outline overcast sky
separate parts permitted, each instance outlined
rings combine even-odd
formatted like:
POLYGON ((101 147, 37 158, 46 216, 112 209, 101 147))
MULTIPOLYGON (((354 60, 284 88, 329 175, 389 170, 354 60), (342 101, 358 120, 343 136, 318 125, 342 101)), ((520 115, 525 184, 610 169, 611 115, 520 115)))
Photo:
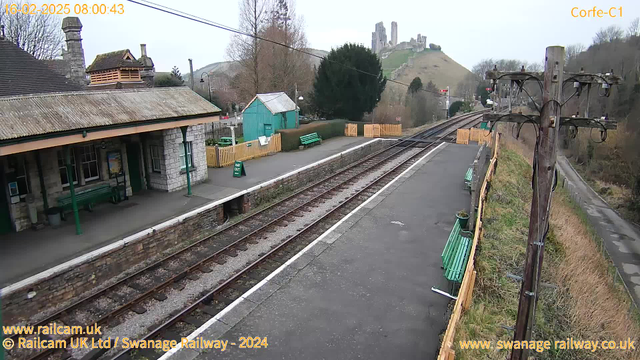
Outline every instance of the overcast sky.
MULTIPOLYGON (((640 0, 597 1, 587 2, 580 0, 539 0, 535 1, 507 0, 488 1, 468 0, 443 1, 405 0, 366 1, 324 0, 296 0, 296 12, 304 18, 306 33, 310 47, 325 50, 350 42, 362 43, 369 48, 375 23, 383 21, 390 39, 391 21, 398 22, 398 41, 406 41, 420 33, 427 36, 427 42, 441 45, 444 52, 468 69, 480 60, 486 58, 514 58, 533 62, 542 60, 547 45, 591 44, 594 33, 600 28, 615 24, 625 29, 633 18, 640 16, 640 0), (576 6, 582 9, 598 8, 607 11, 612 7, 622 7, 622 17, 610 18, 573 18, 570 10, 576 6)), ((139 44, 146 42, 149 56, 154 60, 156 71, 168 71, 176 64, 184 75, 188 72, 188 58, 193 58, 194 70, 213 62, 228 60, 225 51, 230 39, 230 33, 122 0, 116 2, 102 1, 106 4, 124 3, 124 15, 79 15, 84 26, 82 34, 87 67, 97 54, 127 48, 137 57, 141 54, 139 44)), ((239 0, 155 0, 160 4, 237 28, 239 0)), ((68 3, 93 3, 85 0, 68 3)))

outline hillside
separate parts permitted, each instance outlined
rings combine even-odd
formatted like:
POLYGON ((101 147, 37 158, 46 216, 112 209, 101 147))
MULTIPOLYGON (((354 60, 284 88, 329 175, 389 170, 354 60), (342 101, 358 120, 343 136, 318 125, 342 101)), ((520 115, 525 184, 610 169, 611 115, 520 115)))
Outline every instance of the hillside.
MULTIPOLYGON (((231 78, 239 71, 239 66, 235 62, 231 61, 226 61, 222 62, 217 62, 209 64, 205 66, 194 71, 194 79, 200 79, 202 73, 205 72, 213 74, 223 74, 231 78)), ((329 53, 327 51, 316 49, 307 49, 306 51, 315 55, 323 57, 329 53)), ((309 56, 310 63, 318 67, 321 59, 314 56, 309 56)), ((183 79, 184 77, 187 84, 189 82, 189 78, 188 74, 183 74, 183 79)))
MULTIPOLYGON (((421 78, 423 85, 431 81, 439 88, 445 88, 450 85, 451 91, 470 71, 449 57, 441 51, 426 49, 419 53, 415 53, 410 50, 397 50, 383 55, 386 58, 382 59, 383 72, 388 78, 409 84, 411 80, 417 76, 421 78)), ((389 83, 389 87, 399 86, 389 83)))

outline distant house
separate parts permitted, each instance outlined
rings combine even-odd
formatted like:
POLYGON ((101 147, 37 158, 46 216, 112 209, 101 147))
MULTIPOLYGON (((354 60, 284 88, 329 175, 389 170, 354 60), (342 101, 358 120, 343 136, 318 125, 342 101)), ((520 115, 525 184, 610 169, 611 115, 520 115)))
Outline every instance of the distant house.
POLYGON ((141 73, 145 67, 141 62, 137 60, 129 50, 127 49, 97 55, 92 64, 87 67, 86 71, 90 78, 89 88, 129 88, 146 87, 146 83, 142 80, 141 73))
POLYGON ((244 141, 256 140, 259 136, 270 136, 280 129, 290 129, 296 127, 296 104, 283 92, 259 94, 243 109, 243 123, 244 141))

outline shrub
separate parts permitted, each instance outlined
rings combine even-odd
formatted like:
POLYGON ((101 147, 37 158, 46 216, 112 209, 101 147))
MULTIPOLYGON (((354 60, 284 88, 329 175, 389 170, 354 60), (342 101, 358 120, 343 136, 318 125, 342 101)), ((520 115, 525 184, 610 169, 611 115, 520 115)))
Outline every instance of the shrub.
POLYGON ((285 129, 277 130, 277 133, 281 133, 282 151, 289 151, 298 149, 300 145, 300 137, 315 132, 324 140, 334 137, 344 135, 345 121, 343 120, 334 120, 330 121, 316 121, 310 124, 302 125, 297 129, 285 129))

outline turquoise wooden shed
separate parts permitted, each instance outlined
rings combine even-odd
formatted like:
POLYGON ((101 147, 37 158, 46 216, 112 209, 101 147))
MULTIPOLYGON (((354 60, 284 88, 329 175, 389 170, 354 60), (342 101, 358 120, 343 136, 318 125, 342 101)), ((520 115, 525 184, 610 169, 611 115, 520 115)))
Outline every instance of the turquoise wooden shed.
POLYGON ((243 110, 243 125, 244 141, 256 140, 260 136, 270 136, 280 129, 290 129, 296 127, 296 104, 283 92, 257 94, 243 110))

